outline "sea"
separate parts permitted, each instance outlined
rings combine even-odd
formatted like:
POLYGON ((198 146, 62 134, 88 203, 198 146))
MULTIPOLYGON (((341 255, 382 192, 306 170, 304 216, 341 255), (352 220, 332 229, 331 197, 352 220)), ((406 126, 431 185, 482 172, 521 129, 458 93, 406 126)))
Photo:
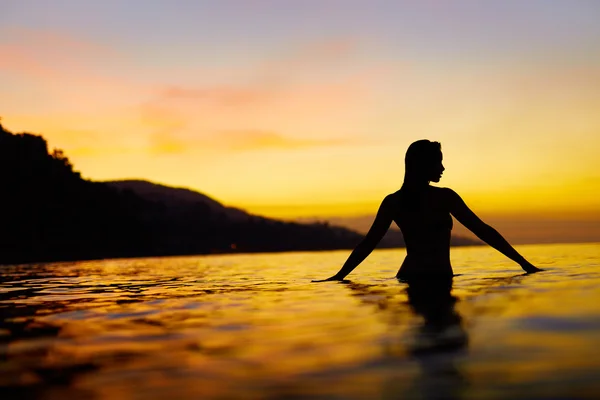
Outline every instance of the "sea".
POLYGON ((516 245, 519 252, 544 271, 529 275, 492 248, 483 246, 451 248, 451 259, 456 275, 451 284, 409 285, 394 278, 405 254, 405 249, 376 250, 343 282, 310 282, 333 275, 344 262, 350 251, 243 254, 107 260, 0 266, 0 399, 470 399, 600 399, 600 244, 516 245))

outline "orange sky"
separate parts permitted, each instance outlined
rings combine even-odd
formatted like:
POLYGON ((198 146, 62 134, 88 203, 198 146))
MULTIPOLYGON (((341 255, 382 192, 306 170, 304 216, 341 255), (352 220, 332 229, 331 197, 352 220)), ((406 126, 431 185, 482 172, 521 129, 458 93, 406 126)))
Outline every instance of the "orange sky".
POLYGON ((53 147, 62 148, 85 177, 97 180, 137 178, 196 189, 221 201, 263 215, 285 218, 352 218, 373 213, 383 197, 402 183, 404 151, 412 141, 423 138, 441 141, 446 169, 441 185, 454 188, 477 212, 496 219, 506 215, 578 221, 600 220, 600 90, 600 5, 586 1, 481 3, 472 1, 442 2, 365 2, 315 1, 280 3, 269 1, 226 1, 217 4, 189 3, 86 5, 70 0, 50 6, 41 1, 34 7, 10 3, 0 20, 0 112, 6 129, 42 133, 53 147))

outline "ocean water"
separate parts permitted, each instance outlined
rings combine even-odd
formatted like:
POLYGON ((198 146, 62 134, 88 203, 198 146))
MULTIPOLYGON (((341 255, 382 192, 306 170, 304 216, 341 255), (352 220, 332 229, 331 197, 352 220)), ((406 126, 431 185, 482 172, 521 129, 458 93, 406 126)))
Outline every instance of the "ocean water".
POLYGON ((182 257, 74 262, 0 267, 0 399, 303 399, 439 399, 533 399, 600 398, 600 244, 518 246, 519 251, 545 272, 524 276, 519 267, 489 247, 452 248, 452 262, 457 275, 451 288, 438 285, 411 287, 393 278, 405 254, 404 250, 377 250, 349 276, 349 282, 310 283, 311 279, 325 278, 338 271, 349 251, 182 257))

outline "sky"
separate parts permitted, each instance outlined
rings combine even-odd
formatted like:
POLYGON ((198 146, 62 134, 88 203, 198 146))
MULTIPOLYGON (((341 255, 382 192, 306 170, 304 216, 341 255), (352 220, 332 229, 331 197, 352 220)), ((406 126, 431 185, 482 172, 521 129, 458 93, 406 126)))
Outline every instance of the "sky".
POLYGON ((139 178, 200 191, 224 203, 262 215, 286 219, 329 220, 365 230, 382 199, 401 186, 404 170, 403 157, 410 142, 425 138, 441 142, 446 170, 440 185, 455 189, 476 213, 503 226, 509 237, 522 241, 600 241, 600 63, 600 2, 593 0, 468 1, 290 0, 174 0, 168 1, 0 0, 0 114, 5 129, 43 134, 51 147, 61 148, 84 177, 95 180, 139 178))

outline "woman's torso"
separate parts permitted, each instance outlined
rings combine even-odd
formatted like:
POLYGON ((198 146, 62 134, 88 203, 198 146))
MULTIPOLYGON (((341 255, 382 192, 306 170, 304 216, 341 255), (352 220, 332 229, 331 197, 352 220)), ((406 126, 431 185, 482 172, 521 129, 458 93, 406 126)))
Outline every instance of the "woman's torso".
POLYGON ((452 276, 453 272, 451 267, 449 254, 450 246, 450 236, 453 223, 451 217, 445 189, 429 186, 415 190, 411 190, 404 187, 397 192, 391 195, 394 207, 394 221, 403 233, 407 251, 407 255, 396 277, 402 278, 421 277, 445 277, 452 276))

